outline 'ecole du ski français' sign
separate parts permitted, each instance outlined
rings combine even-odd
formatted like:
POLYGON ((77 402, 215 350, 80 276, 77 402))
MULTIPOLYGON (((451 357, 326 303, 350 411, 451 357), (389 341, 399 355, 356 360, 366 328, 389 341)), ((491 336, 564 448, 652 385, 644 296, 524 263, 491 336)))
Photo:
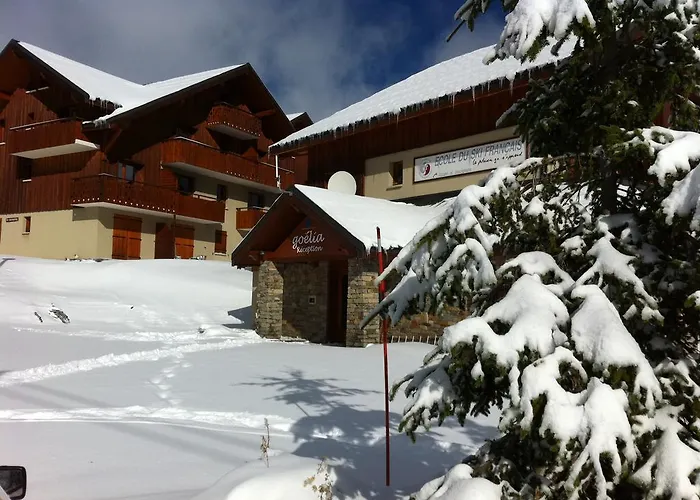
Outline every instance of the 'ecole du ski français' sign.
POLYGON ((322 252, 324 249, 323 243, 325 239, 324 235, 320 232, 314 231, 313 229, 309 229, 298 235, 293 236, 291 240, 291 244, 296 253, 301 255, 322 252))
POLYGON ((518 163, 526 160, 526 146, 520 138, 506 140, 424 157, 416 158, 414 162, 414 182, 417 182, 460 175, 475 172, 488 170, 514 163, 518 163))

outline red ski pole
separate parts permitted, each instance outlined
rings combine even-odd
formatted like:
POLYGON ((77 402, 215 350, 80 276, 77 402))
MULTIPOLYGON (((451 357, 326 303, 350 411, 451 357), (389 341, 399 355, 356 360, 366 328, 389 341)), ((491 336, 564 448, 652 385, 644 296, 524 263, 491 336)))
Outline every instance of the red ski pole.
MULTIPOLYGON (((384 368, 385 413, 385 430, 386 452, 386 485, 390 487, 390 424, 389 401, 388 359, 388 331, 389 321, 388 317, 382 317, 381 322, 381 328, 383 348, 384 368)), ((384 271, 383 249, 382 249, 380 228, 377 226, 377 252, 379 275, 384 271)), ((379 283, 379 296, 380 302, 384 298, 386 290, 386 283, 383 281, 379 283)))

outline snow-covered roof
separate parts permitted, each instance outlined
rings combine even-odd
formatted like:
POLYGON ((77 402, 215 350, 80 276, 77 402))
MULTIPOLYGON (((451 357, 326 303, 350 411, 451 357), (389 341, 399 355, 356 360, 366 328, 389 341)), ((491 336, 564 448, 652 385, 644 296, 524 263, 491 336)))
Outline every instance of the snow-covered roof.
POLYGON ((420 206, 399 202, 362 196, 345 194, 320 188, 297 184, 293 187, 299 191, 345 229, 350 234, 365 245, 367 251, 376 246, 376 228, 380 226, 383 248, 401 248, 411 241, 414 235, 428 222, 435 217, 443 213, 447 206, 446 201, 430 206, 420 206))
POLYGON ((557 56, 552 55, 550 51, 546 49, 541 52, 535 60, 522 63, 515 59, 496 60, 489 64, 484 64, 484 59, 493 52, 493 46, 485 47, 440 63, 430 67, 337 112, 332 115, 290 135, 273 145, 281 147, 306 139, 332 132, 338 129, 346 129, 369 120, 387 115, 396 115, 406 110, 440 98, 476 89, 493 81, 506 79, 512 82, 518 74, 545 66, 568 57, 573 49, 574 41, 569 39, 561 48, 557 56))
POLYGON ((287 114, 286 116, 290 122, 291 121, 304 114, 305 113, 301 112, 299 113, 295 113, 287 114))
POLYGON ((86 93, 91 100, 99 100, 111 102, 120 107, 109 115, 99 118, 102 120, 110 118, 220 75, 241 66, 241 65, 230 66, 143 85, 118 77, 35 46, 24 42, 18 42, 21 46, 54 70, 86 93))

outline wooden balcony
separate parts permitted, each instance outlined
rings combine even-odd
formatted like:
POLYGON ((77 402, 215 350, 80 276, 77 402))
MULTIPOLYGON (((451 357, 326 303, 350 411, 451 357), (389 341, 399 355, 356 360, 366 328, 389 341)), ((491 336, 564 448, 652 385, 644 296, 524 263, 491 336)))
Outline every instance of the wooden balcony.
POLYGON ((73 180, 71 200, 73 206, 113 206, 127 209, 131 211, 146 213, 156 212, 162 215, 173 215, 195 222, 216 223, 223 223, 225 215, 225 203, 196 196, 182 194, 175 190, 159 186, 130 181, 107 175, 94 176, 77 178, 73 180))
POLYGON ((265 208, 253 207, 236 208, 236 229, 240 231, 247 231, 251 230, 264 215, 268 211, 265 208))
POLYGON ((7 141, 10 154, 26 158, 35 159, 69 154, 90 151, 96 151, 100 149, 99 145, 89 142, 82 132, 82 120, 74 118, 55 120, 16 127, 9 129, 7 141))
MULTIPOLYGON (((275 173, 275 166, 257 161, 229 152, 223 152, 216 148, 185 138, 173 138, 162 143, 162 150, 161 161, 163 165, 177 168, 187 171, 257 188, 265 187, 269 190, 276 190, 277 185, 275 173)), ((294 183, 294 173, 280 168, 281 186, 283 190, 294 183)))
POLYGON ((254 115, 248 112, 226 104, 217 104, 211 109, 206 122, 208 128, 243 140, 256 139, 262 137, 262 127, 261 120, 254 115))

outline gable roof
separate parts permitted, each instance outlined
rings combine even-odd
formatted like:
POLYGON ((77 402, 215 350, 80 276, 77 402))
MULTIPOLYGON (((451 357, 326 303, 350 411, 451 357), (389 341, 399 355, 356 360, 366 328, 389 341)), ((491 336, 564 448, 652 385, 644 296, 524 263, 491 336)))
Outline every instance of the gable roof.
POLYGON ((235 249, 232 255, 232 264, 244 266, 250 264, 248 253, 252 251, 274 251, 303 218, 309 215, 314 215, 334 229, 337 234, 351 245, 360 254, 368 254, 376 245, 376 228, 380 226, 383 249, 401 248, 409 243, 415 234, 429 221, 443 212, 447 208, 448 200, 429 206, 419 206, 387 200, 333 192, 326 189, 302 185, 295 185, 288 191, 279 196, 268 211, 235 249), (277 237, 269 237, 270 231, 277 231, 277 237))
POLYGON ((403 247, 412 240, 413 236, 433 218, 441 214, 446 208, 444 201, 435 205, 421 206, 381 199, 341 193, 304 185, 295 185, 294 189, 322 211, 369 251, 377 245, 376 228, 381 227, 382 246, 386 249, 403 247))
POLYGON ((185 89, 243 66, 239 65, 225 67, 148 84, 139 84, 110 74, 25 42, 17 42, 17 44, 84 93, 89 100, 110 102, 118 107, 111 113, 98 120, 108 120, 118 115, 139 107, 166 96, 185 89))
POLYGON ((492 53, 493 47, 485 47, 437 64, 413 75, 288 136, 270 147, 283 149, 294 146, 305 140, 319 137, 339 131, 343 132, 371 120, 399 114, 419 108, 424 104, 442 98, 476 90, 493 82, 503 83, 504 79, 512 83, 519 75, 557 62, 570 56, 576 40, 570 40, 564 43, 556 56, 545 48, 534 60, 523 63, 514 59, 496 60, 489 64, 484 64, 484 59, 492 53))

